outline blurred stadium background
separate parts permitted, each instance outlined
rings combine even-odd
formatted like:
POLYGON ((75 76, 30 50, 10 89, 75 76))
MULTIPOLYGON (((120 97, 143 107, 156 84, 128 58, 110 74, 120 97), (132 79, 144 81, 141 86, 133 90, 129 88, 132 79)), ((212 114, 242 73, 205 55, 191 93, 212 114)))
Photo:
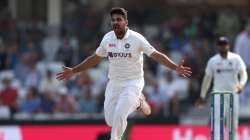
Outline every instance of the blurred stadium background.
MULTIPOLYGON (((55 73, 61 70, 61 65, 72 66, 77 64, 94 51, 105 33, 110 30, 109 11, 111 7, 116 6, 124 7, 128 10, 129 24, 130 28, 139 32, 146 36, 153 46, 167 54, 177 63, 184 58, 193 71, 193 76, 189 79, 184 79, 145 57, 145 84, 144 93, 153 110, 153 115, 147 118, 138 113, 132 114, 129 119, 129 125, 123 140, 150 140, 154 139, 161 140, 209 140, 209 104, 203 109, 194 108, 194 101, 199 97, 200 85, 208 58, 216 53, 215 38, 221 35, 230 37, 233 51, 237 49, 234 45, 238 37, 244 34, 245 26, 250 23, 250 0, 146 0, 142 1, 130 0, 0 0, 0 140, 44 140, 57 139, 64 140, 68 139, 81 140, 105 140, 110 130, 105 124, 103 117, 103 105, 105 85, 107 81, 107 61, 105 60, 98 66, 83 73, 67 82, 60 82, 55 79, 55 73)), ((240 129, 238 134, 241 140, 250 140, 250 83, 249 80, 241 95, 240 102, 240 129)), ((249 42, 249 49, 242 52, 242 56, 250 70, 250 35, 244 39, 249 42)))

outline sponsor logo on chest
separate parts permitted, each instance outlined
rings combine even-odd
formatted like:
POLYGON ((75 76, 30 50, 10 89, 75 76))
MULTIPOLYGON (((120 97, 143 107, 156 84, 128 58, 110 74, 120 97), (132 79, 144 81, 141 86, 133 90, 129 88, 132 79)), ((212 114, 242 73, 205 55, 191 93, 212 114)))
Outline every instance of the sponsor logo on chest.
MULTIPOLYGON (((127 52, 130 50, 131 46, 129 43, 125 43, 121 48, 120 47, 116 47, 116 44, 114 44, 110 43, 109 46, 109 48, 116 48, 120 48, 120 50, 119 49, 116 51, 115 51, 116 49, 113 51, 108 51, 108 57, 111 58, 131 58, 132 56, 131 52, 127 52), (124 49, 125 47, 125 51, 124 49)), ((114 49, 110 49, 112 50, 114 49)))
POLYGON ((117 52, 108 52, 109 59, 110 58, 131 58, 132 56, 132 54, 131 53, 117 52))
POLYGON ((221 73, 230 73, 234 71, 233 64, 233 62, 232 61, 228 61, 224 63, 220 62, 216 64, 217 68, 216 69, 216 73, 220 74, 221 73))

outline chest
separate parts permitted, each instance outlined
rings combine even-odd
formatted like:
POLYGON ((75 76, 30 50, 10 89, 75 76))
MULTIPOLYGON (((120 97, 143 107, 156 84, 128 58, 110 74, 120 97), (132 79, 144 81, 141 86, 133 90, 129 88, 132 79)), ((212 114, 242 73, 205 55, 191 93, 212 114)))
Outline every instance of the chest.
POLYGON ((107 43, 105 47, 106 47, 107 52, 120 53, 118 52, 129 53, 134 53, 138 52, 138 45, 140 45, 136 42, 131 40, 126 39, 128 40, 112 40, 108 42, 107 43))
POLYGON ((107 51, 109 60, 116 61, 124 61, 137 59, 142 55, 139 50, 139 44, 135 41, 127 39, 125 40, 113 40, 108 42, 105 47, 107 51))
POLYGON ((236 61, 230 59, 228 60, 222 60, 215 62, 213 69, 215 73, 219 74, 228 73, 234 73, 237 69, 237 65, 236 61))

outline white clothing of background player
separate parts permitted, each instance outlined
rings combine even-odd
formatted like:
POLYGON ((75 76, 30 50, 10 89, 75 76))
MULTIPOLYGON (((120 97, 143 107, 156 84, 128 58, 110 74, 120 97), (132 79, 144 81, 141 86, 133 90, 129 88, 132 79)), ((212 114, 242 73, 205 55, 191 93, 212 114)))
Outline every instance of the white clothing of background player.
POLYGON ((57 74, 57 79, 62 80, 66 80, 78 73, 94 66, 100 62, 103 57, 108 57, 109 63, 109 71, 108 75, 109 81, 107 85, 105 93, 104 110, 105 119, 107 124, 112 127, 111 132, 111 140, 121 140, 122 135, 126 129, 127 123, 127 119, 128 115, 135 111, 139 108, 145 115, 149 115, 151 111, 150 107, 145 100, 144 96, 142 94, 142 90, 144 85, 143 70, 143 53, 150 57, 156 61, 174 70, 179 74, 185 77, 191 76, 191 72, 189 67, 185 67, 181 64, 177 65, 173 62, 165 55, 155 50, 142 35, 128 28, 127 11, 123 8, 113 8, 110 12, 111 19, 111 23, 113 30, 107 33, 103 38, 100 44, 95 53, 87 58, 81 63, 73 68, 65 67, 63 71, 57 74))
MULTIPOLYGON (((216 92, 224 92, 222 91, 234 93, 233 94, 234 102, 234 120, 235 131, 238 127, 239 103, 239 95, 242 89, 246 83, 247 81, 247 74, 246 67, 241 57, 237 54, 229 51, 230 49, 229 40, 225 37, 221 37, 218 39, 217 46, 218 44, 219 53, 210 58, 208 62, 202 84, 200 97, 197 102, 196 104, 200 107, 202 107, 205 102, 205 98, 208 90, 210 86, 211 81, 213 78, 213 86, 212 90, 216 92)), ((219 117, 214 117, 215 121, 220 120, 219 115, 215 115, 219 117)), ((229 104, 229 100, 226 100, 225 104, 227 105, 229 104)), ((225 107, 225 110, 229 108, 230 107, 225 107)), ((215 132, 215 135, 217 135, 218 132, 215 132)), ((215 108, 215 110, 216 110, 220 108, 215 108)), ((216 100, 213 102, 217 102, 216 100)), ((220 101, 219 99, 218 102, 220 101)))

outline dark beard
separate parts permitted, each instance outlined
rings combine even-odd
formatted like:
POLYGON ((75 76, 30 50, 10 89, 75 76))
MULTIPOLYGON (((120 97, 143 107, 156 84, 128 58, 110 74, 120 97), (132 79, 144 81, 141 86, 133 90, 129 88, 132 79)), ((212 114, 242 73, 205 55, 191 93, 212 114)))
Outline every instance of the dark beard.
POLYGON ((228 51, 221 51, 219 52, 222 57, 224 58, 228 57, 227 56, 228 51))
POLYGON ((119 37, 119 39, 123 38, 123 37, 125 34, 125 30, 124 30, 120 28, 116 28, 116 30, 115 30, 114 26, 113 29, 118 39, 119 37), (117 31, 117 29, 118 29, 118 30, 117 31))
POLYGON ((115 25, 114 24, 112 28, 114 29, 112 30, 121 30, 120 26, 116 24, 115 25))

